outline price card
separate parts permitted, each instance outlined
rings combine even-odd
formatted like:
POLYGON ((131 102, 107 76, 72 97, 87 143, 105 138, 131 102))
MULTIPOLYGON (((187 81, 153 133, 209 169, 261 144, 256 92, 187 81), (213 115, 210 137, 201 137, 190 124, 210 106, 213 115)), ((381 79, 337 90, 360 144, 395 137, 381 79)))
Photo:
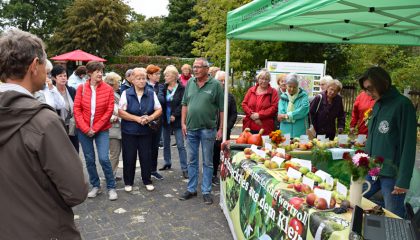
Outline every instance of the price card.
POLYGON ((277 156, 275 156, 270 160, 276 162, 280 168, 281 164, 286 160, 283 158, 281 158, 277 156))
POLYGON ((317 139, 321 142, 326 142, 326 135, 317 135, 317 139))
POLYGON ((256 152, 258 150, 258 146, 254 145, 253 143, 251 146, 251 150, 254 152, 256 152))
POLYGON ((291 161, 292 162, 298 163, 301 166, 305 167, 309 169, 310 172, 312 168, 312 162, 308 160, 304 160, 296 158, 292 158, 291 161))
POLYGON ((265 136, 262 136, 263 143, 265 144, 270 143, 271 145, 271 140, 268 135, 263 135, 265 136))
POLYGON ((303 176, 302 183, 307 185, 311 187, 312 190, 314 187, 314 180, 311 179, 305 176, 303 176))
POLYGON ((266 141, 265 145, 265 149, 272 150, 272 144, 271 143, 267 143, 266 141))
POLYGON ((344 134, 339 134, 338 137, 338 143, 341 144, 347 144, 348 142, 348 135, 344 134))
POLYGON ((346 186, 342 184, 338 181, 337 182, 337 186, 336 188, 338 193, 342 195, 347 196, 347 191, 348 191, 346 186))
POLYGON ((287 175, 290 178, 299 179, 301 177, 302 173, 290 167, 288 170, 287 175))
POLYGON ((303 144, 307 144, 309 141, 309 137, 306 135, 301 135, 299 139, 299 142, 303 144))
POLYGON ((266 155, 265 151, 259 150, 258 149, 254 151, 256 154, 263 158, 267 157, 266 156, 266 155))
POLYGON ((281 154, 285 155, 286 153, 285 149, 281 148, 277 148, 276 151, 281 154))
POLYGON ((332 192, 330 191, 317 188, 315 188, 314 191, 315 195, 318 197, 324 198, 327 202, 328 208, 329 208, 332 192))
POLYGON ((356 140, 357 143, 364 144, 366 142, 367 136, 368 135, 360 134, 359 134, 356 140))
POLYGON ((334 180, 331 176, 327 176, 325 180, 325 182, 331 186, 334 186, 334 180))
POLYGON ((326 172, 321 170, 317 170, 315 173, 315 175, 319 176, 323 181, 327 180, 325 179, 331 175, 327 173, 326 172))
POLYGON ((285 140, 283 143, 284 146, 290 145, 290 133, 286 133, 288 134, 284 134, 285 140))

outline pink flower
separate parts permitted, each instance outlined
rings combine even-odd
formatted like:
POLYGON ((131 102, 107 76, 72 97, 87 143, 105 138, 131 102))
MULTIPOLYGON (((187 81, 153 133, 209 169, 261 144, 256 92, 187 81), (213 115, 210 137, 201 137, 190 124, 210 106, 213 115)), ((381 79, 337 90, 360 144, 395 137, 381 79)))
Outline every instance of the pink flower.
MULTIPOLYGON (((368 161, 369 156, 365 153, 356 153, 352 158, 352 160, 354 164, 354 165, 359 166, 360 166, 360 160, 362 157, 367 158, 368 161)), ((365 162, 364 163, 365 165, 365 162)))
POLYGON ((368 174, 371 176, 378 176, 381 169, 378 167, 374 167, 376 168, 371 168, 373 169, 369 170, 368 174))

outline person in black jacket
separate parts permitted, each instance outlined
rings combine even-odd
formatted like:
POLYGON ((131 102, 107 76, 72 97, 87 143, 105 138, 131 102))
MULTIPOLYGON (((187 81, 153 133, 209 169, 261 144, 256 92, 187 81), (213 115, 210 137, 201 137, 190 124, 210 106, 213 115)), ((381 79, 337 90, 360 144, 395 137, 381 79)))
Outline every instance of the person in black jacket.
MULTIPOLYGON (((235 124, 237 117, 237 113, 236 102, 233 95, 230 93, 228 93, 228 113, 227 118, 228 116, 227 127, 227 135, 226 140, 230 139, 230 137, 231 131, 235 124)), ((220 156, 221 146, 222 140, 216 140, 214 144, 213 161, 213 168, 214 166, 213 173, 212 184, 214 185, 218 185, 219 181, 217 177, 217 173, 220 162, 220 156)), ((223 87, 224 89, 225 79, 225 72, 223 71, 218 71, 215 76, 216 79, 219 80, 223 87)), ((220 121, 223 121, 223 119, 218 119, 218 123, 217 125, 219 128, 220 121)))
POLYGON ((179 75, 178 70, 173 66, 171 65, 165 68, 164 74, 165 78, 165 83, 163 92, 164 98, 164 103, 162 107, 163 111, 163 128, 164 150, 164 158, 165 164, 160 170, 166 170, 171 168, 171 146, 170 142, 171 138, 171 131, 173 131, 175 136, 183 176, 186 180, 188 177, 187 155, 185 147, 184 142, 181 126, 181 110, 182 108, 181 103, 184 93, 185 88, 178 80, 179 75))
POLYGON ((77 135, 75 132, 75 123, 74 119, 73 106, 76 93, 76 89, 72 87, 67 85, 68 80, 67 78, 66 69, 61 65, 55 65, 51 72, 52 79, 55 84, 57 89, 64 99, 65 103, 65 108, 57 111, 58 115, 62 118, 65 124, 65 128, 72 143, 77 152, 79 152, 79 143, 77 135))

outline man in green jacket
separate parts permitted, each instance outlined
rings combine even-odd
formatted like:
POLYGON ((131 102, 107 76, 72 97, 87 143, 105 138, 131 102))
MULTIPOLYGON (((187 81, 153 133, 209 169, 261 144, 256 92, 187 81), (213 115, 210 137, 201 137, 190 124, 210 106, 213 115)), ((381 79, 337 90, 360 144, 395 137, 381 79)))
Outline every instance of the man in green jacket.
POLYGON ((404 96, 392 85, 390 76, 385 70, 379 67, 371 67, 359 79, 360 86, 376 101, 372 113, 368 120, 368 137, 366 147, 366 152, 372 157, 381 156, 385 159, 378 178, 374 181, 369 175, 367 179, 371 184, 371 190, 364 195, 368 199, 380 190, 384 199, 384 207, 394 213, 401 217, 405 216, 404 200, 409 187, 415 161, 416 145, 416 119, 414 106, 410 100, 404 96))

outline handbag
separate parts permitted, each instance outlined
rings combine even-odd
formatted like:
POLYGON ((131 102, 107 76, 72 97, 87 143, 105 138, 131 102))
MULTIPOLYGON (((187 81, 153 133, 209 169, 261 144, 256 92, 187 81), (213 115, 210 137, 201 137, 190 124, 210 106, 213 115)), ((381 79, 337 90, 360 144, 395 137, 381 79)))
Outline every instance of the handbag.
POLYGON ((74 116, 72 116, 69 120, 69 128, 68 135, 71 136, 75 136, 76 123, 75 122, 74 116))
MULTIPOLYGON (((316 131, 313 125, 313 124, 310 113, 309 114, 309 126, 306 130, 306 134, 311 141, 313 139, 316 138, 316 131)), ((319 93, 320 99, 315 113, 317 113, 319 109, 320 105, 322 101, 322 95, 320 94, 319 93)), ((307 123, 307 121, 304 122, 307 123)))
POLYGON ((161 123, 161 119, 159 116, 159 118, 149 122, 148 125, 153 131, 158 131, 160 129, 161 123))

